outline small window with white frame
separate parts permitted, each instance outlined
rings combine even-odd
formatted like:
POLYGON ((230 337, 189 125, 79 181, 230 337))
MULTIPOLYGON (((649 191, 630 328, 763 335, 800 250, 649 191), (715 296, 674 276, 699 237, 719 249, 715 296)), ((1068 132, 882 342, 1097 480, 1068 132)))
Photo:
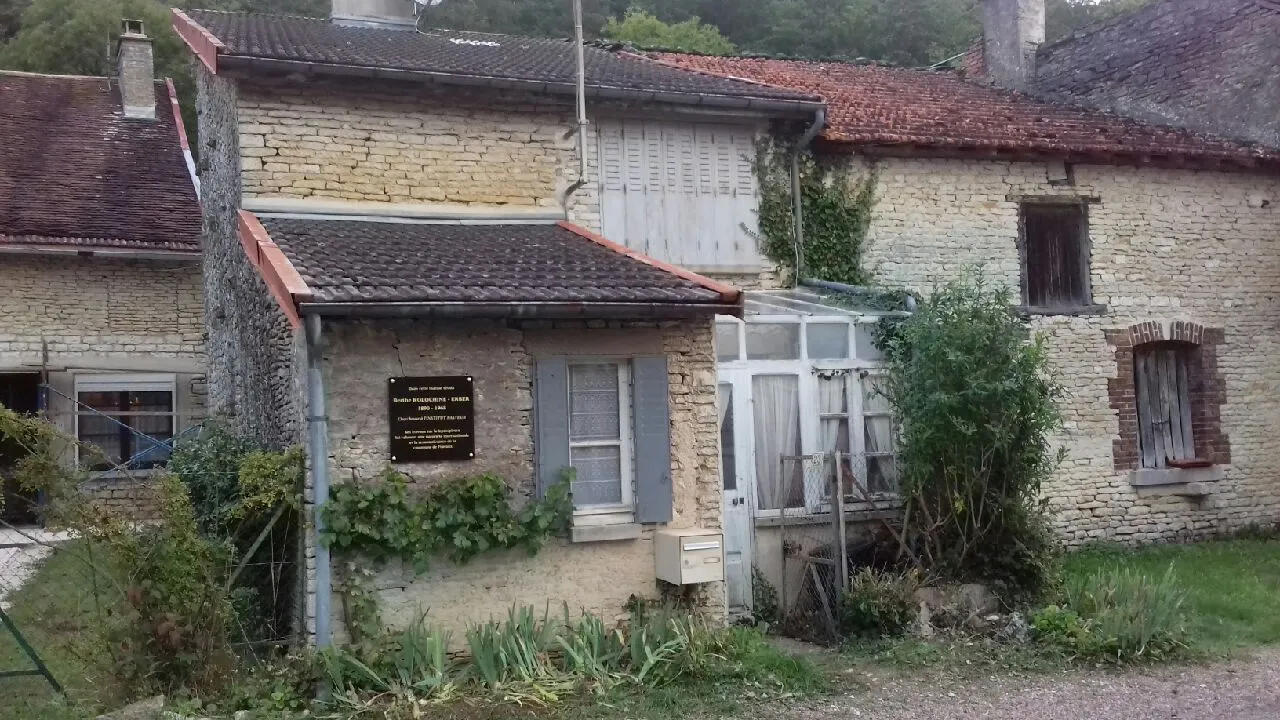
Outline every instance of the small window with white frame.
POLYGON ((890 404, 884 390, 885 375, 869 374, 862 379, 863 394, 862 409, 864 432, 864 450, 866 461, 865 490, 873 496, 890 494, 898 492, 897 461, 895 435, 896 430, 890 404))
POLYGON ((102 471, 120 468, 135 470, 151 469, 164 466, 169 460, 176 423, 175 408, 175 377, 171 375, 85 375, 77 376, 75 384, 76 400, 75 431, 78 442, 77 461, 91 470, 102 471))
POLYGON ((569 364, 569 440, 570 464, 574 471, 572 486, 575 514, 605 516, 631 512, 633 505, 633 461, 631 427, 630 365, 624 362, 586 362, 569 364))

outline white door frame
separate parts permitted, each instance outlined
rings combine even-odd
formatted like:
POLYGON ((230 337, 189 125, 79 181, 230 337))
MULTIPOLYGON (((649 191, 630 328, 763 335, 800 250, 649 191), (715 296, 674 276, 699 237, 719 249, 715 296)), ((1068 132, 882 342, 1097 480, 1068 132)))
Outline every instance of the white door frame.
POLYGON ((731 371, 718 375, 717 394, 722 386, 729 386, 732 400, 732 416, 728 418, 733 427, 734 485, 732 489, 725 487, 725 469, 722 467, 723 508, 726 551, 726 578, 731 610, 752 610, 752 569, 754 561, 754 520, 756 512, 753 444, 754 436, 749 387, 737 377, 743 371, 731 371), (735 554, 739 556, 736 561, 728 557, 735 554))

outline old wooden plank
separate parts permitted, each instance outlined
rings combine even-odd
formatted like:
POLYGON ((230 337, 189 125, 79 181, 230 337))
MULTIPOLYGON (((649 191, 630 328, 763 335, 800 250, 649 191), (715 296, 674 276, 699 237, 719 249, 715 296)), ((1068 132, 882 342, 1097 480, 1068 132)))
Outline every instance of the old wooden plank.
POLYGON ((1182 430, 1184 437, 1183 441, 1187 451, 1187 458, 1196 458, 1197 454, 1195 449, 1190 394, 1189 371, 1188 364, 1189 360, 1187 352, 1179 352, 1176 372, 1179 391, 1182 430))
POLYGON ((1185 446, 1182 425, 1181 398, 1178 388, 1177 375, 1178 351, 1172 348, 1159 350, 1159 366, 1162 401, 1167 413, 1166 436, 1170 441, 1166 448, 1169 452, 1168 460, 1186 459, 1190 457, 1190 449, 1185 446))
POLYGON ((1136 374, 1135 393, 1138 407, 1140 448, 1142 456, 1142 466, 1148 468, 1158 467, 1155 434, 1155 412, 1150 399, 1150 388, 1151 384, 1148 370, 1150 359, 1147 352, 1139 352, 1136 357, 1136 374))

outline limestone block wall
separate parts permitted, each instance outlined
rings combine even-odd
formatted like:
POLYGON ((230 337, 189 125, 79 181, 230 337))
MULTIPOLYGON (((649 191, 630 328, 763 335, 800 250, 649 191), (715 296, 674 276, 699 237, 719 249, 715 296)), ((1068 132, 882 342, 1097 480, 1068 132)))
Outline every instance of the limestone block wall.
MULTIPOLYGON (((556 209, 561 195, 578 174, 575 110, 571 100, 529 93, 480 91, 415 84, 324 81, 270 83, 256 79, 239 83, 239 150, 245 198, 321 199, 331 201, 435 204, 556 209)), ((595 132, 590 130, 587 140, 590 169, 587 184, 572 197, 570 210, 575 221, 598 230, 599 212, 595 132)))
MULTIPOLYGON (((718 437, 712 327, 709 320, 674 323, 527 323, 520 327, 501 322, 353 321, 334 323, 327 332, 324 354, 334 483, 374 481, 388 465, 387 379, 391 377, 469 374, 475 378, 477 452, 474 461, 397 465, 418 486, 488 472, 505 478, 519 503, 533 494, 532 375, 535 358, 557 355, 584 357, 666 355, 669 363, 674 511, 673 527, 721 527, 718 437)), ((385 568, 373 581, 386 620, 401 626, 428 609, 432 624, 453 630, 458 643, 468 622, 502 617, 516 604, 557 610, 566 602, 572 612, 590 611, 610 620, 623 616, 630 597, 655 598, 661 593, 654 576, 653 533, 657 526, 645 526, 641 539, 590 543, 552 542, 533 558, 522 552, 490 553, 462 567, 439 558, 425 575, 400 567, 385 568)), ((710 613, 725 614, 724 588, 717 584, 700 597, 710 613)), ((342 595, 336 592, 333 604, 335 631, 342 633, 342 595)), ((310 607, 306 624, 314 631, 314 607, 310 607)), ((343 558, 333 560, 340 579, 343 558)))
POLYGON ((166 358, 195 370, 203 367, 204 349, 199 261, 167 262, 60 256, 7 255, 0 264, 0 369, 40 368, 47 344, 49 366, 97 365, 97 359, 115 358, 112 365, 126 365, 130 357, 166 358))
MULTIPOLYGON (((1280 518, 1280 452, 1274 440, 1280 432, 1280 304, 1280 179, 1248 174, 1075 165, 1074 185, 1050 184, 1045 164, 931 159, 889 159, 876 161, 878 189, 866 260, 877 281, 928 292, 934 281, 956 277, 967 266, 982 263, 989 277, 1019 288, 1019 197, 1075 195, 1096 200, 1089 207, 1093 301, 1106 307, 1099 315, 1035 317, 1033 326, 1050 337, 1054 375, 1068 392, 1063 404, 1066 424, 1059 440, 1067 450, 1067 459, 1045 490, 1057 530, 1071 544, 1097 540, 1146 541, 1207 533, 1280 518), (1166 326, 1178 321, 1196 323, 1215 339, 1216 372, 1225 388, 1219 431, 1229 445, 1224 479, 1214 484, 1211 495, 1199 500, 1131 487, 1128 471, 1117 470, 1113 449, 1120 438, 1118 411, 1113 409, 1108 387, 1118 376, 1116 332, 1147 321, 1166 326)), ((867 161, 849 160, 855 171, 867 172, 867 161)))

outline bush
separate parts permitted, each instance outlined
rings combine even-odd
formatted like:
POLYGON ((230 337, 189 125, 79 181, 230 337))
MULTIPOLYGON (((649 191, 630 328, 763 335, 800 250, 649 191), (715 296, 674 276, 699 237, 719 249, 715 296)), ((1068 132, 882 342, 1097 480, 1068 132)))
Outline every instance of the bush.
POLYGON ((904 507, 900 544, 915 565, 950 582, 983 582, 1010 604, 1042 594, 1052 583, 1056 552, 1039 497, 1041 485, 1054 469, 1061 455, 1051 449, 1050 438, 1061 424, 1056 402, 1062 391, 1051 379, 1045 337, 1031 334, 1025 321, 1015 313, 1013 293, 1006 287, 989 285, 979 272, 971 273, 936 290, 911 317, 884 329, 881 344, 888 356, 888 374, 884 391, 901 424, 900 479, 904 507))
POLYGON ((850 579, 850 586, 841 596, 838 612, 838 621, 840 632, 844 637, 870 639, 899 636, 905 634, 917 616, 916 590, 921 586, 919 572, 897 573, 864 568, 850 579))
POLYGON ((1064 607, 1050 606, 1038 613, 1033 622, 1037 639, 1086 659, 1114 662, 1165 659, 1186 649, 1186 631, 1182 610, 1185 598, 1171 567, 1161 577, 1153 578, 1128 568, 1114 568, 1078 578, 1068 583, 1064 589, 1064 607))

